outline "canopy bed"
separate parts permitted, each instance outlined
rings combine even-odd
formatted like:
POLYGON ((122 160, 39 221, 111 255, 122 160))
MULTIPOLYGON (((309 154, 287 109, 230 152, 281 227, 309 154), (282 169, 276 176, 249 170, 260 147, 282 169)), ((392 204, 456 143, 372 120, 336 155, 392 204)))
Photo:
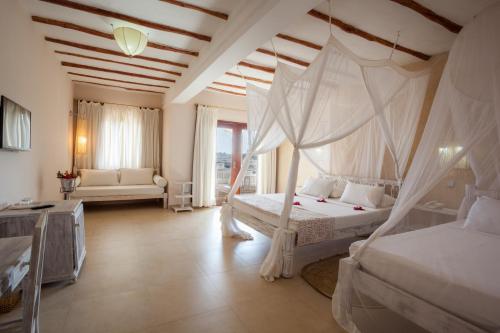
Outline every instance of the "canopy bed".
POLYGON ((498 219, 500 212, 500 119, 500 48, 498 42, 500 27, 500 3, 497 2, 475 17, 473 21, 461 30, 452 47, 430 114, 423 136, 389 219, 365 241, 353 244, 350 257, 341 261, 338 280, 333 299, 333 313, 338 323, 349 332, 360 332, 353 319, 353 298, 364 295, 429 331, 436 332, 500 332, 500 285, 497 280, 500 270, 498 255, 500 248, 500 227, 498 219), (468 185, 456 222, 394 235, 394 230, 400 225, 409 211, 429 191, 465 156, 475 176, 475 186, 468 185))
MULTIPOLYGON (((241 206, 241 198, 235 199, 235 193, 239 187, 253 155, 264 153, 280 145, 286 137, 294 148, 287 186, 280 208, 279 219, 266 234, 272 237, 272 247, 261 268, 260 274, 267 280, 271 281, 281 276, 291 276, 293 269, 293 256, 297 233, 290 226, 295 223, 290 218, 297 209, 292 209, 301 152, 311 159, 317 161, 318 168, 324 169, 325 164, 333 171, 349 162, 344 172, 359 178, 379 178, 385 148, 392 154, 397 181, 401 181, 407 162, 417 123, 427 86, 429 74, 429 69, 413 72, 405 70, 390 60, 372 61, 363 59, 352 53, 331 35, 327 43, 314 61, 303 71, 279 62, 269 91, 247 84, 249 149, 235 182, 221 211, 222 235, 251 239, 251 235, 237 227, 233 214, 238 215, 242 222, 249 222, 239 213, 241 206), (358 143, 343 153, 337 145, 345 144, 343 140, 358 143)), ((248 212, 244 212, 253 218, 252 226, 262 231, 269 222, 258 219, 248 212)), ((354 230, 359 226, 353 225, 354 230)))

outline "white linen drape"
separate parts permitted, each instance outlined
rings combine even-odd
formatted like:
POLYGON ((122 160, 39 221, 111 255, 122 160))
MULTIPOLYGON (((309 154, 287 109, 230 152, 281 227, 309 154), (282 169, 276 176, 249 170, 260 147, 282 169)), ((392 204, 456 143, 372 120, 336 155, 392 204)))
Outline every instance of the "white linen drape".
MULTIPOLYGON (((500 2, 476 16, 474 20, 462 29, 456 39, 452 48, 435 97, 423 136, 389 219, 372 234, 354 254, 352 258, 358 266, 363 266, 364 252, 374 242, 400 224, 412 207, 441 180, 454 165, 467 155, 476 178, 476 187, 481 189, 500 190, 500 67, 498 61, 500 57, 500 47, 498 43, 498 34, 500 30, 500 2), (446 148, 447 154, 439 153, 446 148), (462 149, 447 149, 458 146, 462 149)), ((339 324, 350 332, 357 332, 357 328, 352 320, 351 299, 354 286, 350 277, 355 266, 341 263, 338 282, 332 301, 334 316, 339 324)), ((467 195, 464 199, 460 212, 462 218, 467 215, 467 208, 475 196, 467 195)), ((445 261, 440 268, 443 276, 449 276, 445 261)), ((446 251, 445 244, 442 251, 446 251)))
MULTIPOLYGON (((283 207, 278 227, 274 232, 272 246, 260 269, 260 275, 270 282, 282 274, 284 263, 284 251, 293 232, 288 229, 288 222, 295 190, 301 150, 317 148, 342 139, 352 134, 371 121, 376 120, 390 150, 396 159, 398 150, 386 118, 387 108, 404 114, 412 107, 406 99, 398 98, 404 91, 420 107, 424 96, 428 79, 428 70, 416 72, 406 71, 389 60, 379 61, 369 61, 356 56, 331 36, 328 42, 316 58, 305 71, 278 62, 273 82, 268 93, 247 84, 247 90, 249 125, 253 123, 259 126, 249 126, 255 130, 249 131, 252 144, 247 159, 254 153, 262 153, 278 146, 285 135, 294 147, 283 207), (415 80, 423 83, 416 85, 415 80)), ((250 162, 246 159, 221 213, 222 231, 224 236, 248 237, 237 226, 232 217, 231 201, 250 162)))
POLYGON ((143 167, 154 168, 158 173, 160 166, 160 138, 159 109, 154 109, 94 102, 79 101, 75 148, 75 167, 80 168, 113 169, 124 168, 139 168, 143 167), (79 151, 83 145, 81 140, 85 141, 85 152, 79 151))
POLYGON ((78 103, 78 109, 75 142, 75 167, 79 169, 94 169, 98 168, 97 159, 97 152, 99 149, 99 144, 101 135, 103 111, 103 105, 100 103, 81 100, 78 103), (84 148, 84 152, 79 150, 84 148))
POLYGON ((355 176, 365 178, 380 178, 385 150, 385 141, 379 125, 376 119, 372 119, 355 132, 340 140, 324 146, 303 150, 304 154, 313 165, 323 174, 349 176, 355 176))
MULTIPOLYGON (((280 276, 283 268, 283 252, 296 182, 301 150, 319 147, 342 139, 352 134, 377 117, 387 145, 394 146, 385 118, 384 112, 389 104, 402 113, 408 112, 408 104, 406 100, 397 98, 402 91, 408 91, 421 104, 427 84, 428 71, 409 72, 399 67, 390 61, 367 61, 356 56, 331 36, 328 42, 317 57, 306 70, 300 71, 284 64, 278 63, 270 94, 270 104, 278 122, 294 148, 284 204, 278 228, 275 232, 270 252, 263 262, 260 272, 264 278, 271 281, 280 276), (415 80, 422 80, 426 84, 418 85, 418 89, 410 89, 415 80)), ((394 147, 390 151, 397 151, 394 147)))
POLYGON ((199 104, 197 108, 196 123, 195 138, 193 160, 193 206, 198 207, 207 207, 215 205, 215 180, 216 140, 217 118, 217 109, 208 107, 199 104))
POLYGON ((251 234, 239 228, 232 214, 232 200, 243 180, 248 168, 252 157, 257 154, 263 154, 279 146, 284 141, 285 136, 276 120, 274 113, 271 111, 268 96, 268 91, 247 83, 248 120, 247 125, 249 148, 236 179, 227 197, 227 202, 222 205, 220 218, 222 235, 226 237, 237 237, 248 240, 253 238, 251 234))
MULTIPOLYGON (((392 155, 395 165, 395 178, 401 180, 407 165, 423 103, 422 93, 424 92, 428 82, 428 75, 411 78, 408 82, 396 80, 396 82, 404 82, 390 100, 378 101, 377 95, 383 96, 388 93, 379 90, 372 94, 375 108, 384 111, 368 122, 361 128, 343 139, 322 147, 304 150, 305 156, 323 173, 337 175, 355 176, 366 178, 380 178, 386 146, 392 155)), ((364 75, 368 87, 372 86, 376 87, 382 82, 387 74, 384 70, 371 70, 370 75, 364 75)))
POLYGON ((276 148, 266 153, 258 155, 258 161, 257 184, 257 193, 259 194, 276 193, 276 175, 277 159, 276 148))

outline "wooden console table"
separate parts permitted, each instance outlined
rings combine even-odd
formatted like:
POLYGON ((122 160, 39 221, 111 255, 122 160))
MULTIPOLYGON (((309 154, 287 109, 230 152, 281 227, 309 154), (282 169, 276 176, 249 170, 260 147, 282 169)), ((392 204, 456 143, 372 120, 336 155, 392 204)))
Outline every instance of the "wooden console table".
MULTIPOLYGON (((45 254, 43 278, 43 283, 68 280, 76 281, 80 272, 86 253, 85 244, 85 235, 83 205, 81 200, 66 200, 68 201, 46 202, 56 206, 49 209, 46 250, 45 254)), ((34 227, 41 211, 26 209, 24 210, 7 210, 0 212, 0 238, 23 236, 32 236, 34 227)))

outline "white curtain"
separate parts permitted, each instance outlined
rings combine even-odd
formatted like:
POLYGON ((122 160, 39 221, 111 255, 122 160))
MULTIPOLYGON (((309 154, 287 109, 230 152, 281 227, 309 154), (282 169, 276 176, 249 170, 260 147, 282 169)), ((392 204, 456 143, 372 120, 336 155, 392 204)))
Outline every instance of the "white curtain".
MULTIPOLYGON (((369 69, 369 75, 364 75, 367 87, 374 91, 371 95, 375 109, 384 110, 373 119, 369 121, 356 131, 344 138, 325 146, 303 150, 307 158, 323 173, 337 175, 354 176, 366 178, 380 178, 385 151, 387 147, 393 158, 395 165, 395 178, 401 180, 407 165, 423 103, 423 97, 428 81, 428 75, 422 75, 417 77, 407 78, 388 101, 386 95, 394 90, 383 91, 378 87, 387 75, 391 76, 390 69, 369 69), (378 96, 383 96, 383 101, 379 100, 378 96)), ((401 83, 398 77, 396 83, 401 83)))
POLYGON ((380 127, 376 119, 372 119, 355 132, 340 140, 324 146, 303 150, 304 154, 313 165, 323 174, 347 176, 353 176, 365 178, 380 178, 382 170, 383 160, 386 144, 380 127))
POLYGON ((266 90, 247 83, 247 99, 248 107, 247 118, 248 116, 247 128, 249 148, 236 179, 228 195, 227 202, 222 205, 220 218, 222 235, 226 237, 236 237, 248 240, 253 238, 251 234, 239 228, 233 217, 232 210, 232 200, 243 180, 251 161, 252 157, 257 154, 263 154, 278 147, 285 138, 285 135, 278 123, 269 103, 269 92, 266 90))
POLYGON ((404 91, 415 97, 415 101, 421 106, 428 79, 428 70, 413 73, 405 70, 390 61, 367 61, 356 56, 331 36, 328 42, 317 57, 306 70, 301 71, 279 62, 269 96, 269 102, 279 124, 294 147, 283 209, 278 227, 273 236, 273 242, 269 253, 261 267, 260 273, 266 279, 271 281, 280 276, 283 269, 283 252, 288 231, 288 221, 291 210, 296 183, 301 150, 314 148, 343 139, 361 128, 373 119, 378 120, 387 145, 392 147, 390 151, 396 151, 391 134, 386 122, 384 113, 389 105, 401 113, 409 112, 410 106, 406 100, 397 97, 404 91), (415 80, 421 81, 425 84, 415 84, 415 80))
POLYGON ((215 171, 216 149, 217 110, 218 109, 207 107, 199 104, 197 108, 196 122, 195 139, 193 159, 193 206, 198 207, 207 207, 215 205, 215 187, 216 179, 215 171))
POLYGON ((138 168, 142 167, 153 168, 158 172, 160 167, 160 138, 159 109, 153 109, 129 106, 82 101, 79 101, 75 147, 75 167, 80 168, 113 169, 124 168, 138 168))
POLYGON ((78 103, 78 109, 75 142, 75 167, 78 169, 98 169, 97 158, 97 152, 100 150, 99 145, 101 135, 103 112, 103 105, 100 103, 81 100, 78 103))
MULTIPOLYGON (((403 221, 406 215, 446 174, 454 166, 467 155, 476 178, 475 188, 487 190, 500 190, 500 65, 500 45, 497 40, 500 29, 500 4, 497 3, 476 16, 472 22, 463 28, 457 37, 452 48, 435 97, 423 136, 389 219, 370 236, 352 257, 359 266, 363 267, 365 250, 403 221)), ((353 288, 352 281, 353 265, 341 265, 338 282, 333 299, 333 312, 337 322, 350 332, 358 332, 352 320, 351 300, 353 288)), ((467 209, 476 197, 468 194, 464 199, 460 212, 460 218, 467 216, 467 209)), ((445 261, 440 268, 444 275, 448 275, 445 261)), ((446 243, 441 251, 446 251, 446 243)))
POLYGON ((259 194, 276 193, 276 171, 277 163, 276 148, 266 153, 258 155, 258 161, 257 184, 257 193, 259 194))

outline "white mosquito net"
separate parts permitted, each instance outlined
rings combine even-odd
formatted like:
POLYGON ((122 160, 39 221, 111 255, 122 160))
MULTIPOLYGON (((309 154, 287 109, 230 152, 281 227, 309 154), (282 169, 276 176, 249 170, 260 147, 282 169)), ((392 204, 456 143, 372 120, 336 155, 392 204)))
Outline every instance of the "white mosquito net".
MULTIPOLYGON (((365 178, 380 178, 386 147, 391 154, 395 165, 395 178, 401 180, 407 165, 423 103, 422 93, 426 89, 428 81, 428 75, 422 75, 407 81, 387 104, 381 106, 382 114, 369 121, 353 133, 342 139, 325 146, 304 150, 304 154, 309 160, 321 173, 337 175, 354 176, 365 178)), ((374 85, 382 81, 376 81, 374 76, 368 76, 374 85)), ((382 76, 377 79, 383 80, 382 76)))
MULTIPOLYGON (((409 154, 405 149, 408 145, 401 140, 394 139, 401 131, 396 124, 399 118, 418 117, 428 80, 428 70, 415 72, 405 70, 389 60, 371 61, 360 58, 351 52, 331 36, 326 45, 306 70, 300 70, 282 63, 278 63, 272 86, 268 93, 251 86, 248 93, 249 108, 249 128, 255 128, 251 130, 252 153, 264 152, 279 145, 285 135, 294 148, 286 190, 285 200, 278 227, 274 233, 271 249, 262 265, 260 273, 266 279, 271 281, 283 272, 283 251, 286 233, 293 232, 287 228, 295 190, 301 150, 312 150, 348 137, 364 126, 378 126, 377 138, 383 137, 395 159, 409 154), (408 116, 417 109, 417 115, 408 116)), ((237 180, 221 213, 222 229, 225 236, 251 237, 238 229, 232 217, 231 200, 239 185, 237 180)), ((244 161, 240 176, 245 173, 248 161, 244 161)), ((364 141, 371 141, 369 135, 364 141)), ((383 156, 380 152, 372 155, 383 156)))
MULTIPOLYGON (((384 236, 401 223, 412 208, 465 156, 469 159, 470 165, 475 177, 475 189, 500 191, 500 45, 497 38, 500 33, 500 2, 481 13, 459 33, 453 45, 436 94, 423 136, 389 219, 381 226, 359 247, 349 260, 354 260, 354 265, 347 265, 348 260, 341 262, 338 282, 333 299, 333 314, 337 321, 349 332, 359 331, 352 320, 352 295, 356 288, 352 279, 354 270, 363 268, 367 251, 383 241, 384 236)), ((439 272, 448 279, 449 287, 457 278, 448 267, 458 258, 453 258, 446 244, 442 244, 442 248, 434 250, 450 254, 449 260, 440 263, 439 272)), ((476 197, 472 195, 466 195, 460 209, 458 219, 466 217, 468 210, 476 197)), ((451 297, 446 285, 438 296, 442 299, 451 297)), ((495 311, 499 311, 492 309, 483 309, 485 313, 495 311)), ((417 280, 404 282, 411 284, 417 283, 417 280)), ((463 272, 467 272, 467 267, 463 267, 463 272)), ((392 269, 387 265, 386 270, 392 269)))
POLYGON ((268 100, 268 91, 253 85, 247 83, 247 99, 248 103, 247 128, 249 147, 236 179, 228 195, 227 203, 224 203, 221 210, 221 227, 223 236, 230 237, 238 237, 244 239, 252 239, 252 236, 247 232, 239 228, 232 216, 232 209, 231 204, 234 196, 241 185, 248 168, 251 160, 254 155, 266 153, 280 145, 286 137, 276 120, 274 113, 270 110, 270 106, 268 100))

